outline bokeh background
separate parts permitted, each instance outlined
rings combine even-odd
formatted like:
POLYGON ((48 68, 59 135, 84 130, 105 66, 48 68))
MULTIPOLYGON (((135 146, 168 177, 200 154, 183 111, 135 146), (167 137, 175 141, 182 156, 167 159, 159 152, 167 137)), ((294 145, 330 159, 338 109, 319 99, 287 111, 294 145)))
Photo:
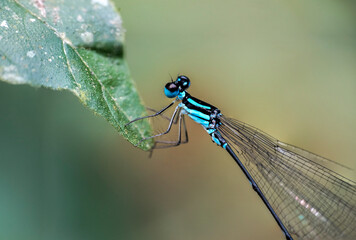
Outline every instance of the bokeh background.
MULTIPOLYGON (((277 225, 235 164, 223 150, 215 146, 200 126, 188 121, 190 143, 178 148, 155 151, 150 160, 147 153, 135 148, 117 134, 109 124, 85 109, 71 93, 9 85, 0 81, 0 239, 22 240, 27 239, 75 240, 79 239, 176 240, 205 239, 284 239, 277 225)), ((114 2, 119 9, 127 30, 125 52, 133 76, 146 105, 159 109, 169 103, 162 90, 170 75, 187 74, 192 80, 190 93, 219 107, 225 114, 249 123, 282 140, 335 160, 355 169, 356 123, 356 7, 355 1, 311 0, 292 1, 262 0, 233 0, 211 1, 118 0, 114 2)), ((336 169, 355 181, 354 175, 336 169)))

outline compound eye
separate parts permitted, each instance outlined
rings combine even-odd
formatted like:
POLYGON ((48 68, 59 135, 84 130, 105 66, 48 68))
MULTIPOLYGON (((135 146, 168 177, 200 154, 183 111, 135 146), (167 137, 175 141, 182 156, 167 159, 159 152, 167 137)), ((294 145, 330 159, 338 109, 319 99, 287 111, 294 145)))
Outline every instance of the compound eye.
POLYGON ((182 90, 184 90, 188 88, 189 88, 190 84, 190 81, 188 77, 183 75, 182 75, 178 76, 178 77, 176 82, 180 84, 178 85, 180 85, 182 90))
POLYGON ((169 98, 173 98, 177 96, 179 94, 179 90, 178 86, 174 83, 172 82, 170 82, 166 84, 164 90, 165 95, 169 98))

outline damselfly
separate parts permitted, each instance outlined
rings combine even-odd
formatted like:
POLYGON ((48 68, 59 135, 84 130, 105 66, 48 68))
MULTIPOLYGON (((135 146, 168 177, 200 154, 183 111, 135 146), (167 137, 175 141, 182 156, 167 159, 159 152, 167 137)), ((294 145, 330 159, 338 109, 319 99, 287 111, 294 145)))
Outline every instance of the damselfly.
POLYGON ((236 162, 268 209, 285 235, 287 239, 343 239, 356 240, 356 183, 323 166, 323 162, 330 162, 332 161, 307 151, 282 142, 255 128, 240 121, 224 116, 219 109, 192 96, 186 91, 190 85, 190 81, 188 77, 181 75, 174 81, 168 82, 163 90, 168 98, 176 98, 170 104, 154 114, 132 120, 127 125, 142 119, 160 116, 169 108, 178 103, 169 121, 167 131, 142 139, 139 143, 145 140, 162 136, 170 132, 172 125, 178 124, 178 139, 174 141, 155 141, 156 146, 165 147, 176 146, 182 143, 182 132, 187 142, 188 138, 184 117, 186 115, 202 126, 211 137, 213 142, 227 151, 236 162))

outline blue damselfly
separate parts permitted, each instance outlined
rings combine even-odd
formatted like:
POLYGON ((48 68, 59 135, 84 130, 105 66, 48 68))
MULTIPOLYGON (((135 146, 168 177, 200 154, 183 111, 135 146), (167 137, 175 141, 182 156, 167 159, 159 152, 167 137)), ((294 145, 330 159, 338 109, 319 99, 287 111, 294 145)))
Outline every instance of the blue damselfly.
POLYGON ((172 125, 178 124, 178 139, 174 141, 155 140, 156 147, 167 147, 176 146, 189 141, 184 116, 188 116, 203 127, 215 143, 227 151, 236 162, 268 209, 285 235, 287 239, 347 239, 352 240, 356 239, 356 183, 340 175, 324 166, 322 162, 332 162, 332 161, 297 147, 282 142, 256 128, 237 120, 224 116, 219 109, 190 95, 186 90, 191 85, 188 77, 181 75, 174 81, 168 82, 163 90, 168 98, 175 98, 173 102, 161 110, 151 115, 132 120, 127 125, 139 120, 163 115, 166 110, 178 103, 171 118, 164 117, 169 120, 167 131, 142 139, 138 144, 145 140, 162 136, 170 132, 172 125), (182 133, 185 137, 182 142, 182 133))

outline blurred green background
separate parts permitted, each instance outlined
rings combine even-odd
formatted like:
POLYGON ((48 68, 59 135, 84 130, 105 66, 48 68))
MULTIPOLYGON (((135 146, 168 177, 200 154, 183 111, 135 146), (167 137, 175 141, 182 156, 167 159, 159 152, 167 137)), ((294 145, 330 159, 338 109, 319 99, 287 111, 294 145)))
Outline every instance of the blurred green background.
MULTIPOLYGON (((135 148, 118 135, 109 124, 83 107, 74 95, 68 93, 0 83, 0 239, 20 240, 27 239, 76 239, 170 239, 174 240, 205 239, 283 239, 283 235, 265 207, 228 155, 213 144, 201 127, 189 121, 190 143, 178 148, 155 151, 150 160, 147 153, 135 148)), ((249 123, 282 140, 335 160, 356 169, 354 153, 356 146, 356 7, 355 1, 316 1, 238 0, 210 1, 116 0, 116 4, 122 15, 126 32, 126 56, 132 73, 146 105, 159 109, 170 102, 163 94, 163 86, 169 79, 169 75, 186 74, 192 79, 190 93, 219 107, 225 114, 249 123)), ((355 175, 347 175, 355 181, 355 175)))

